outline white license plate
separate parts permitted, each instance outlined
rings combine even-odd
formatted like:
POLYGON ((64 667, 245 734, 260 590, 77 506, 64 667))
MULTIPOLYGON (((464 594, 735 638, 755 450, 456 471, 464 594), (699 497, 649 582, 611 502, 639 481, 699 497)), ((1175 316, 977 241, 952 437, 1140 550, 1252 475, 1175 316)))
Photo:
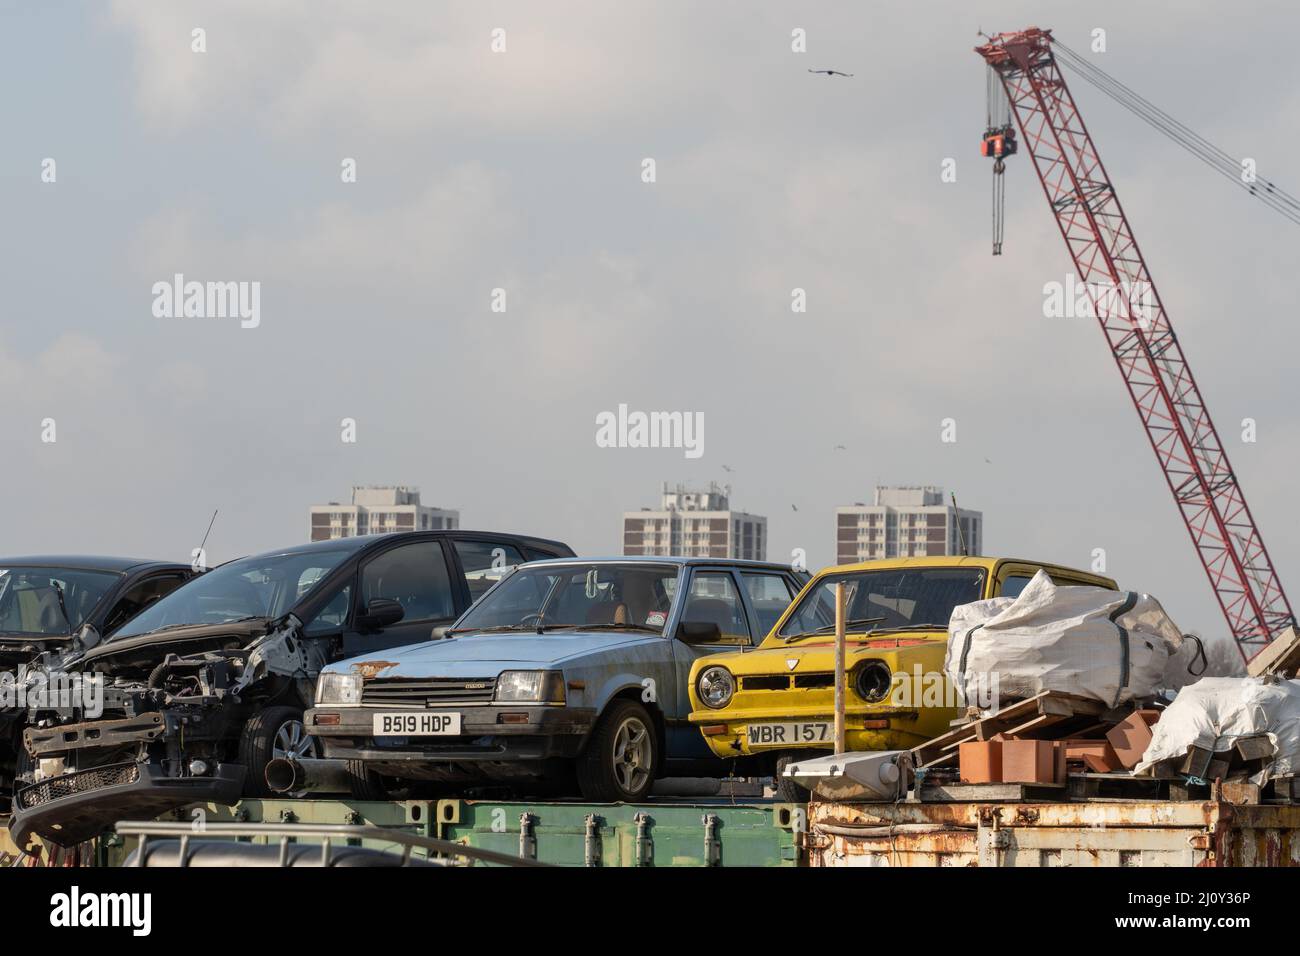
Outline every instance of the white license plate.
POLYGON ((791 723, 773 723, 751 724, 746 728, 749 747, 772 747, 829 742, 831 738, 831 725, 826 722, 793 722, 791 723))
POLYGON ((461 715, 457 712, 401 712, 399 713, 377 713, 373 715, 373 733, 375 737, 390 736, 422 736, 459 735, 461 731, 461 715))

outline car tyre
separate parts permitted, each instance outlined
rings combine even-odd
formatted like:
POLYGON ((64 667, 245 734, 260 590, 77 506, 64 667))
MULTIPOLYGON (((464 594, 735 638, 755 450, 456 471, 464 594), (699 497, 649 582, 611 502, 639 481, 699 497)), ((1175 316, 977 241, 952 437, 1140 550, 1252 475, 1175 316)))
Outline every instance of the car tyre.
POLYGON ((582 754, 578 757, 575 768, 579 790, 585 799, 598 802, 635 802, 648 795, 658 771, 660 748, 654 720, 641 704, 628 700, 617 700, 599 719, 582 754))
POLYGON ((803 805, 811 799, 811 790, 784 776, 786 768, 790 765, 822 755, 809 751, 787 751, 779 754, 775 760, 774 773, 774 784, 777 798, 785 802, 803 805))
POLYGON ((266 766, 273 759, 279 757, 292 757, 298 759, 311 759, 318 755, 317 743, 306 733, 303 709, 292 706, 272 706, 259 711, 245 724, 240 737, 239 758, 246 771, 243 792, 245 796, 263 797, 272 795, 265 779, 266 766))
POLYGON ((345 763, 345 770, 349 785, 350 794, 355 800, 374 801, 383 801, 390 799, 390 793, 381 776, 377 773, 366 768, 365 762, 358 759, 347 759, 345 763))

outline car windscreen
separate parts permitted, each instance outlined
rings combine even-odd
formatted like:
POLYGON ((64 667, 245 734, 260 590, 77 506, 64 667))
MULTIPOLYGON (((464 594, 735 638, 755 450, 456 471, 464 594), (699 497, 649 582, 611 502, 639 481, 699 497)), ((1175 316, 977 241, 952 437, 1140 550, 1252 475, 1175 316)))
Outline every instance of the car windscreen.
POLYGON ((43 567, 0 566, 0 633, 16 635, 49 636, 68 635, 84 623, 98 604, 122 577, 117 572, 43 567))
POLYGON ((219 624, 249 618, 276 619, 291 609, 322 579, 353 552, 341 549, 295 552, 241 559, 221 566, 189 582, 155 603, 117 630, 113 636, 114 640, 146 633, 162 628, 189 625, 219 624))
POLYGON ((842 582, 846 585, 846 618, 849 630, 855 632, 923 627, 945 629, 955 606, 980 600, 983 595, 984 570, 976 568, 905 568, 828 575, 807 592, 778 632, 778 636, 785 638, 823 631, 832 631, 835 624, 835 585, 842 582))
POLYGON ((523 566, 476 603, 455 626, 454 633, 478 630, 534 632, 560 628, 592 628, 645 630, 662 633, 670 615, 679 569, 674 565, 599 564, 576 564, 559 566, 523 566))

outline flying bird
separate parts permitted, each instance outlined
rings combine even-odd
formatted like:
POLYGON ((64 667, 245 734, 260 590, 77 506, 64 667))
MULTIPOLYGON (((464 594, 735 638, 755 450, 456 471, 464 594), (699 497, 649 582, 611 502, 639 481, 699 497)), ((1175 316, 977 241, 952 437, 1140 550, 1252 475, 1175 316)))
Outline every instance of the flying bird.
POLYGON ((822 74, 830 76, 835 76, 852 77, 854 74, 829 69, 825 70, 815 70, 809 69, 808 72, 815 74, 822 74))
POLYGON ((798 510, 797 506, 793 504, 791 504, 792 511, 797 512, 798 510))
POLYGON ((833 450, 847 450, 845 445, 838 444, 834 446, 833 450))
POLYGON ((730 473, 732 473, 732 469, 728 466, 724 464, 724 465, 721 466, 724 471, 730 473))

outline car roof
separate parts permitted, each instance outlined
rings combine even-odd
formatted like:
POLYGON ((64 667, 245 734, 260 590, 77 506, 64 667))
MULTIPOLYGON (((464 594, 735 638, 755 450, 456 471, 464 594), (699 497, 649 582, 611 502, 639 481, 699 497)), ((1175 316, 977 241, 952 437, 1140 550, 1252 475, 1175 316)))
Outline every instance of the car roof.
POLYGON ((677 556, 625 556, 583 557, 570 557, 531 562, 529 566, 578 563, 585 564, 629 563, 642 564, 661 564, 677 566, 708 567, 712 566, 725 567, 734 567, 782 571, 791 571, 790 565, 746 559, 735 559, 677 556))
POLYGON ((458 529, 441 529, 437 530, 404 531, 345 537, 305 543, 258 553, 246 557, 261 558, 280 555, 342 550, 357 552, 371 547, 389 543, 396 539, 429 540, 466 538, 495 540, 521 543, 527 546, 537 546, 572 553, 572 549, 562 542, 538 537, 507 532, 493 532, 458 529))
POLYGON ((190 568, 185 563, 112 556, 94 555, 61 555, 20 556, 9 558, 0 558, 0 567, 27 566, 33 567, 99 571, 121 573, 148 568, 190 568))
POLYGON ((818 571, 818 575, 859 570, 873 570, 904 567, 918 568, 933 567, 947 568, 956 567, 973 567, 991 570, 997 566, 1006 563, 1040 566, 1102 580, 1112 580, 1105 575, 1051 562, 1034 559, 994 556, 943 555, 939 556, 888 558, 847 564, 828 566, 818 571))

